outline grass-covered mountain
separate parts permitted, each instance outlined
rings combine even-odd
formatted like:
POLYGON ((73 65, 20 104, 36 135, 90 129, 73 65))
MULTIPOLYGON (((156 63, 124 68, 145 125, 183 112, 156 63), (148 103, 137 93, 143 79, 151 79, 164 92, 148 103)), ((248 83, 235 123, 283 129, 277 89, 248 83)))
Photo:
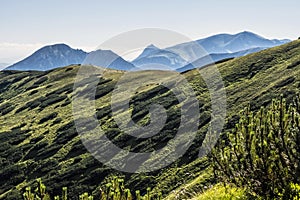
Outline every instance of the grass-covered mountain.
MULTIPOLYGON (((97 194, 100 186, 104 184, 106 178, 115 175, 124 176, 128 188, 134 189, 140 189, 145 193, 145 188, 150 187, 157 192, 161 191, 166 199, 179 199, 190 198, 215 183, 207 159, 198 159, 198 152, 210 121, 210 99, 207 86, 196 69, 183 73, 195 91, 199 101, 201 114, 199 120, 200 124, 198 134, 194 142, 185 155, 163 170, 150 173, 137 174, 121 173, 101 164, 85 149, 75 128, 72 113, 72 96, 89 89, 87 80, 82 80, 82 90, 73 91, 73 83, 79 66, 73 65, 44 72, 0 71, 0 199, 12 199, 21 198, 20 193, 27 185, 31 185, 36 178, 42 178, 50 194, 55 195, 60 194, 62 186, 67 186, 73 200, 78 195, 86 191, 97 194)), ((256 110, 267 105, 281 94, 289 101, 299 91, 300 83, 300 40, 221 63, 217 66, 223 78, 227 95, 227 123, 224 129, 231 129, 238 120, 238 112, 250 103, 251 109, 256 110)), ((110 97, 116 83, 122 75, 123 71, 105 70, 98 75, 99 81, 96 93, 96 115, 102 128, 106 130, 107 136, 118 146, 136 152, 145 152, 161 148, 176 134, 180 120, 179 104, 174 95, 166 88, 155 84, 141 87, 131 101, 132 120, 144 126, 149 122, 148 109, 152 103, 162 104, 167 110, 168 115, 166 124, 159 134, 148 139, 137 140, 121 132, 112 118, 110 107, 110 97)), ((209 75, 210 67, 201 69, 203 74, 209 75)), ((148 71, 154 76, 162 72, 156 71, 148 71)), ((87 124, 82 124, 88 128, 94 129, 87 124)), ((165 82, 172 81, 165 78, 165 82)))

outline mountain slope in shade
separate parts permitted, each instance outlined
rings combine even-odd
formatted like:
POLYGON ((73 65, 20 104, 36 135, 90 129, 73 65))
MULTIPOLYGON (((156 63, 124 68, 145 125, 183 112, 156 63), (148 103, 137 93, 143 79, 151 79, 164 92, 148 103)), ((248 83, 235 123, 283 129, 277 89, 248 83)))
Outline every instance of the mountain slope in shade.
POLYGON ((137 68, 131 63, 126 61, 121 57, 112 51, 110 50, 98 50, 91 52, 87 55, 85 60, 81 63, 87 65, 91 65, 120 70, 130 71, 137 70, 137 68))
POLYGON ((22 71, 29 70, 44 71, 65 66, 73 64, 81 64, 85 58, 87 54, 87 53, 81 50, 75 49, 73 49, 67 45, 63 44, 56 44, 54 45, 46 46, 40 49, 34 53, 30 56, 21 61, 6 68, 5 70, 17 70, 22 71))
POLYGON ((241 51, 233 53, 215 53, 202 57, 195 61, 186 65, 186 66, 176 69, 176 71, 180 72, 184 72, 188 70, 190 70, 196 68, 204 67, 204 66, 220 62, 220 61, 227 60, 227 59, 241 57, 249 54, 258 52, 263 50, 267 48, 262 48, 256 47, 258 48, 254 48, 241 51))
POLYGON ((131 62, 140 69, 142 70, 149 69, 159 69, 174 70, 183 66, 189 63, 177 54, 173 52, 163 49, 161 49, 153 45, 148 45, 144 50, 140 56, 131 62))

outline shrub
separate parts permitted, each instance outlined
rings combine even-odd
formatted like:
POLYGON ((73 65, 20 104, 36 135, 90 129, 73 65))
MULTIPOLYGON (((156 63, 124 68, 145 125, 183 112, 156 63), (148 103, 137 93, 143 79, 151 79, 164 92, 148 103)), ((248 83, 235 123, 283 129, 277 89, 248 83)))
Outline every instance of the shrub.
MULTIPOLYGON (((145 200, 156 199, 160 200, 163 198, 162 197, 161 193, 155 194, 152 193, 150 188, 147 188, 147 191, 145 195, 141 195, 140 191, 139 190, 135 192, 135 199, 130 190, 130 189, 125 188, 124 183, 124 179, 121 179, 117 177, 113 177, 105 186, 104 189, 100 188, 100 200, 134 200, 132 199, 141 200, 145 200)), ((37 179, 37 186, 33 193, 31 190, 31 187, 26 187, 25 191, 23 194, 23 199, 26 200, 51 200, 50 196, 46 191, 46 186, 42 183, 41 178, 37 179)), ((62 190, 62 195, 60 196, 56 196, 55 195, 54 200, 67 200, 68 198, 68 192, 67 187, 63 187, 62 190)), ((95 198, 91 195, 90 195, 86 192, 82 193, 84 194, 79 195, 79 200, 92 200, 95 198)))
POLYGON ((272 198, 279 198, 290 185, 292 183, 300 183, 300 130, 300 102, 298 97, 295 102, 288 106, 285 100, 281 96, 281 100, 272 100, 272 105, 268 108, 262 108, 255 115, 248 107, 243 111, 239 122, 233 131, 226 134, 226 140, 223 140, 214 150, 212 154, 212 159, 215 170, 215 175, 224 181, 236 184, 239 187, 245 187, 249 190, 267 199, 272 198))
POLYGON ((297 67, 299 64, 300 66, 300 60, 298 60, 296 61, 291 64, 287 66, 287 69, 291 69, 297 67))
POLYGON ((41 78, 34 83, 34 85, 39 85, 47 81, 49 79, 47 78, 49 77, 45 76, 41 78))
POLYGON ((56 94, 52 94, 54 95, 51 95, 46 98, 44 98, 40 105, 41 110, 42 109, 45 108, 54 104, 62 101, 68 98, 67 95, 60 96, 56 94))
POLYGON ((5 115, 9 113, 16 108, 15 107, 13 104, 7 103, 0 106, 0 114, 5 115))
POLYGON ((52 125, 55 125, 60 123, 61 121, 62 123, 62 118, 57 118, 53 121, 52 125))
POLYGON ((104 96, 114 90, 115 84, 114 82, 110 82, 106 84, 102 84, 98 86, 97 87, 95 97, 95 99, 98 99, 104 96))
POLYGON ((23 196, 24 200, 34 200, 38 199, 43 200, 50 200, 50 196, 46 193, 46 186, 42 183, 41 179, 37 179, 38 186, 37 187, 35 190, 35 193, 32 193, 31 191, 31 187, 27 187, 25 193, 24 191, 23 196))
POLYGON ((30 96, 35 94, 38 93, 38 90, 32 90, 29 95, 30 96))
POLYGON ((58 113, 57 112, 53 112, 55 113, 52 113, 46 116, 41 119, 40 120, 38 123, 39 124, 41 124, 48 121, 53 119, 57 117, 58 113))
POLYGON ((26 103, 25 105, 19 108, 14 112, 17 113, 18 113, 23 111, 27 109, 33 109, 39 106, 39 104, 40 106, 43 100, 44 102, 45 98, 46 97, 40 97, 38 98, 26 103))
POLYGON ((58 89, 46 94, 45 96, 47 97, 52 95, 54 94, 59 95, 63 93, 67 93, 68 94, 72 92, 73 90, 73 84, 69 84, 67 85, 66 85, 58 89))
POLYGON ((59 106, 64 107, 68 105, 71 104, 71 100, 68 98, 59 106))
POLYGON ((282 199, 286 199, 299 200, 300 198, 300 185, 298 184, 291 183, 286 189, 282 195, 282 199))

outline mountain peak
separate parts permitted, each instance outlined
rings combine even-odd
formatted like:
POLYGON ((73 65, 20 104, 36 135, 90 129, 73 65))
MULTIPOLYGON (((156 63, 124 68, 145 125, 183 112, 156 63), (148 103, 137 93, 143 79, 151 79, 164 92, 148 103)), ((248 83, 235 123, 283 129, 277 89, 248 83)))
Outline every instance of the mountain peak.
POLYGON ((250 31, 243 31, 237 34, 245 34, 256 35, 256 34, 250 31))
POLYGON ((139 60, 140 59, 148 56, 158 51, 161 51, 161 49, 157 47, 153 44, 151 44, 147 46, 143 51, 135 60, 139 60))
POLYGON ((47 49, 73 49, 71 47, 63 43, 58 43, 60 44, 54 44, 45 46, 40 49, 40 50, 47 49))
POLYGON ((242 31, 244 32, 237 33, 236 36, 243 36, 257 38, 261 39, 265 39, 265 38, 259 35, 249 31, 242 31))
POLYGON ((121 57, 117 54, 111 50, 105 50, 99 49, 95 51, 89 53, 86 58, 82 63, 83 64, 92 65, 101 67, 114 69, 119 70, 125 70, 125 71, 135 70, 136 67, 133 64, 126 61, 121 57))
POLYGON ((146 48, 151 49, 161 49, 159 48, 153 44, 148 45, 146 48))
POLYGON ((63 43, 56 43, 58 44, 49 45, 47 46, 58 47, 65 47, 72 48, 68 45, 63 43))
POLYGON ((51 45, 45 46, 41 48, 28 57, 21 61, 13 65, 6 68, 8 70, 31 70, 44 71, 73 64, 81 64, 82 62, 85 58, 87 54, 87 53, 81 50, 75 49, 73 49, 69 46, 65 44, 53 44, 55 45, 51 45))

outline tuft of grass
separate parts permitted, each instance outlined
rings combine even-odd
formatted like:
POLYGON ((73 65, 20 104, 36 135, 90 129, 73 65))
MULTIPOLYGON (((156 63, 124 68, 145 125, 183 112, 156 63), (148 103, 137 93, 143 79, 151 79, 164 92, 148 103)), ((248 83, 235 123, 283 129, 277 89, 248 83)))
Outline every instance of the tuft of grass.
POLYGON ((205 191, 205 192, 198 195, 191 200, 244 200, 248 199, 245 189, 238 188, 230 185, 217 184, 210 188, 205 191))

